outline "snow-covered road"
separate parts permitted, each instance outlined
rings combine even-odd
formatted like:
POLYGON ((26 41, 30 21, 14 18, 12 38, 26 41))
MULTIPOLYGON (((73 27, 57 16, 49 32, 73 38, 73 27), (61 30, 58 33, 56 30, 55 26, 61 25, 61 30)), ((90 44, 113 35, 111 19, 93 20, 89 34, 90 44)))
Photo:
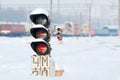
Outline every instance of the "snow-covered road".
POLYGON ((64 71, 65 71, 62 77, 52 78, 40 77, 32 76, 31 73, 31 56, 36 53, 34 53, 29 44, 29 41, 33 39, 30 37, 12 38, 4 37, 0 37, 0 79, 3 80, 120 80, 120 39, 119 39, 116 37, 82 37, 78 38, 74 37, 64 37, 63 40, 63 44, 59 44, 57 43, 57 39, 54 37, 53 36, 50 42, 52 47, 51 55, 53 59, 54 59, 56 63, 63 67, 64 71))

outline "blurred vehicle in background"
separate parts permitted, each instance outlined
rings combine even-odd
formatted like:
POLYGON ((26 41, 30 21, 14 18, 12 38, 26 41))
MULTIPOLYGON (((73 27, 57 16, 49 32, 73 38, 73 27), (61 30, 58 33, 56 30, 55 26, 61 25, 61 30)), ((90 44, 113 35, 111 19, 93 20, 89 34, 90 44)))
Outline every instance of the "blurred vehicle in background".
POLYGON ((96 35, 99 36, 118 36, 118 27, 116 26, 112 26, 106 25, 108 26, 103 26, 103 27, 97 30, 96 31, 96 35))
POLYGON ((1 23, 0 26, 0 36, 7 36, 11 37, 18 36, 24 36, 26 32, 25 25, 23 24, 9 23, 1 23))
POLYGON ((97 30, 96 29, 96 34, 94 35, 99 36, 109 36, 109 31, 108 27, 103 27, 101 28, 97 30))

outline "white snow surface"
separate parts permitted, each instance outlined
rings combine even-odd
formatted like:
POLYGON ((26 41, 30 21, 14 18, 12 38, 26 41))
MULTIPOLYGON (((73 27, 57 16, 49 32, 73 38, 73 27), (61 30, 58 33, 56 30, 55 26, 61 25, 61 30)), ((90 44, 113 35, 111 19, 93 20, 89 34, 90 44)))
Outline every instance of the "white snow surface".
POLYGON ((61 77, 49 77, 35 76, 31 75, 31 56, 35 54, 36 54, 32 49, 29 43, 34 39, 31 37, 11 37, 13 38, 7 37, 0 37, 0 80, 120 80, 120 39, 117 37, 78 37, 80 38, 74 37, 63 37, 63 43, 61 44, 58 43, 56 37, 52 37, 50 42, 52 48, 51 55, 55 62, 56 63, 60 65, 64 71, 63 76, 61 77))

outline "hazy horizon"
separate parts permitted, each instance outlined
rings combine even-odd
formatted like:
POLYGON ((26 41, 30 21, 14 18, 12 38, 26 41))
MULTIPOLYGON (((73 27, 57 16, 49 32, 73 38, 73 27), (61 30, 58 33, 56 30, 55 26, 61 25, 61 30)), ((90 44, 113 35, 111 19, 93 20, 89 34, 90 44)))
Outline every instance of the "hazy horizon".
MULTIPOLYGON (((45 0, 19 0, 21 1, 17 0, 0 0, 0 3, 3 4, 34 4, 45 3, 50 3, 50 0, 49 1, 45 0), (47 1, 48 2, 46 2, 46 1, 47 1)), ((117 1, 119 0, 90 0, 93 2, 91 3, 98 4, 109 4, 113 3, 117 4, 117 1)), ((59 0, 61 4, 62 3, 85 3, 90 1, 87 0, 59 0)), ((58 0, 53 0, 53 3, 57 3, 58 0)))

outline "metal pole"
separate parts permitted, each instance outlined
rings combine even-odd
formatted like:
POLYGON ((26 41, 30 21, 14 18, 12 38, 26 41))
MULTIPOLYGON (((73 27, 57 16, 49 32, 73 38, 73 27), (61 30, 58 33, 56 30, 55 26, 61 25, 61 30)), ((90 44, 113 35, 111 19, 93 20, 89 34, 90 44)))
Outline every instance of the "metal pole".
POLYGON ((60 11, 59 0, 58 1, 58 25, 60 22, 60 11))
POLYGON ((51 22, 50 26, 51 36, 53 34, 52 27, 53 23, 52 25, 53 18, 52 20, 52 7, 53 3, 52 5, 52 0, 50 0, 50 16, 51 22))
POLYGON ((30 35, 28 33, 30 30, 30 26, 28 25, 29 23, 29 9, 30 9, 26 4, 26 26, 25 24, 26 30, 26 35, 30 35))
POLYGON ((114 7, 114 3, 112 1, 111 4, 110 8, 112 9, 110 13, 111 13, 110 16, 111 17, 110 21, 110 25, 114 25, 114 21, 112 20, 114 20, 113 13, 114 7))
POLYGON ((120 37, 120 0, 117 1, 119 1, 118 4, 118 22, 119 24, 118 33, 119 39, 120 37))
POLYGON ((50 17, 52 21, 52 0, 50 0, 50 17))
POLYGON ((89 36, 91 36, 90 32, 91 26, 91 4, 89 4, 89 36))
POLYGON ((91 35, 90 31, 91 27, 91 21, 92 23, 91 15, 92 3, 92 1, 90 0, 89 4, 88 2, 89 15, 89 38, 91 35))
MULTIPOLYGON (((82 16, 81 7, 80 9, 79 12, 80 10, 79 15, 79 25, 80 27, 79 28, 81 31, 82 27, 82 16)), ((81 32, 80 31, 80 33, 81 33, 81 32)))
POLYGON ((0 10, 2 5, 2 0, 0 0, 0 10))

